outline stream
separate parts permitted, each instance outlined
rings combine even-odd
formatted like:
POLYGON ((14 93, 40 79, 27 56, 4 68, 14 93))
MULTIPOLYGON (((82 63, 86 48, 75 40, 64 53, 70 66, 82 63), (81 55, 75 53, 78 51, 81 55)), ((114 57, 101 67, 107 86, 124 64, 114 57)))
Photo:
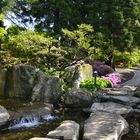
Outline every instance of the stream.
MULTIPOLYGON (((60 123, 65 120, 73 120, 79 123, 81 127, 80 131, 80 135, 79 140, 82 140, 82 134, 83 130, 84 122, 89 116, 89 114, 87 114, 80 109, 70 109, 67 108, 63 109, 56 109, 53 114, 45 115, 42 117, 23 117, 13 120, 12 120, 5 125, 4 124, 3 128, 0 128, 0 140, 28 140, 33 137, 45 137, 48 132, 54 129, 59 126, 60 123)), ((129 133, 121 138, 121 140, 140 140, 140 116, 132 116, 125 119, 128 121, 130 128, 130 129, 129 133)), ((0 100, 0 105, 4 106, 7 110, 11 110, 14 111, 23 107, 27 107, 30 105, 27 103, 23 103, 17 100, 16 101, 10 100, 0 100)), ((35 107, 40 106, 42 105, 40 104, 35 104, 35 107)))

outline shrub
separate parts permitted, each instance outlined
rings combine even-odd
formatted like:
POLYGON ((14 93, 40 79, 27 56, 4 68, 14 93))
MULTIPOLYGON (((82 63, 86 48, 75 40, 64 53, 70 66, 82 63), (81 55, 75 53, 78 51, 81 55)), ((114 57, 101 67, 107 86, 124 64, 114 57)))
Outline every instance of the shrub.
POLYGON ((90 78, 92 79, 86 80, 80 83, 80 88, 87 88, 85 89, 96 91, 106 88, 111 84, 110 80, 108 80, 101 78, 97 78, 96 85, 94 83, 94 78, 90 78))
POLYGON ((94 71, 97 71, 99 76, 105 76, 107 74, 113 73, 114 72, 113 68, 112 68, 104 63, 99 61, 94 61, 86 60, 85 62, 93 66, 94 71))
POLYGON ((139 64, 140 62, 140 57, 139 53, 140 55, 140 50, 138 49, 134 49, 131 53, 127 52, 123 52, 123 53, 116 51, 114 54, 115 63, 119 66, 122 67, 130 67, 134 64, 139 64))

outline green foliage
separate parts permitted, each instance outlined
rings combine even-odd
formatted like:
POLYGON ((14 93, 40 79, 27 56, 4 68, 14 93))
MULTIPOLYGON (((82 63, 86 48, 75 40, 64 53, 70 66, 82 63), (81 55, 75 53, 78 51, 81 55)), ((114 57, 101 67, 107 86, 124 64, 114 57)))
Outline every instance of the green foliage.
POLYGON ((122 52, 115 51, 115 52, 114 55, 115 53, 114 57, 116 64, 121 67, 130 67, 134 64, 139 64, 140 62, 140 50, 139 49, 135 49, 130 53, 131 52, 126 52, 126 51, 122 53, 122 52))
POLYGON ((35 58, 37 57, 37 53, 40 51, 42 51, 42 53, 46 51, 48 52, 48 49, 51 44, 51 38, 47 38, 42 35, 40 35, 32 31, 23 31, 21 32, 17 35, 16 35, 9 36, 9 42, 7 46, 8 49, 11 50, 11 54, 16 57, 20 58, 27 62, 30 61, 34 61, 35 59, 38 63, 39 59, 40 58, 35 58))
POLYGON ((58 76, 59 74, 59 70, 58 72, 55 68, 51 68, 49 69, 44 65, 41 64, 37 66, 48 75, 51 76, 58 76))
POLYGON ((8 35, 12 36, 13 35, 18 35, 20 32, 26 30, 23 28, 15 25, 11 25, 7 30, 8 35))
POLYGON ((64 82, 62 85, 62 89, 63 93, 67 93, 70 89, 70 87, 64 82))
POLYGON ((79 27, 75 30, 71 31, 67 29, 62 29, 63 35, 62 34, 63 42, 63 47, 64 45, 68 55, 67 54, 66 58, 73 60, 71 61, 76 60, 78 60, 83 59, 88 56, 88 55, 90 52, 90 48, 92 47, 91 43, 92 41, 93 31, 94 31, 92 26, 87 24, 82 24, 77 26, 79 27))
POLYGON ((80 83, 80 88, 85 88, 89 90, 92 90, 97 91, 108 87, 111 83, 109 80, 106 80, 102 78, 97 78, 96 81, 97 79, 96 84, 95 86, 94 82, 94 78, 90 78, 92 79, 86 80, 80 83))
POLYGON ((6 31, 5 29, 0 27, 0 44, 4 42, 6 37, 7 32, 6 31))

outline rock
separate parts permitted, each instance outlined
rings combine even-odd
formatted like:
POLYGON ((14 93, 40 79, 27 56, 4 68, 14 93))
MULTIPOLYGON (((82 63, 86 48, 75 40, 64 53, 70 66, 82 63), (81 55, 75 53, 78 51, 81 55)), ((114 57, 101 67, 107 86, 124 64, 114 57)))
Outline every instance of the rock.
POLYGON ((34 83, 36 83, 33 88, 32 93, 32 101, 39 101, 44 100, 44 96, 43 95, 45 91, 45 87, 48 79, 49 77, 43 72, 38 69, 36 72, 36 82, 34 83))
POLYGON ((132 95, 133 97, 134 92, 136 88, 137 87, 129 86, 122 86, 124 87, 112 88, 107 88, 102 90, 102 93, 108 95, 120 96, 119 95, 121 96, 126 95, 132 95))
POLYGON ((48 138, 43 138, 35 137, 30 139, 31 140, 60 140, 60 139, 48 138))
POLYGON ((0 71, 0 96, 3 97, 5 96, 4 92, 5 94, 5 90, 6 78, 6 74, 7 70, 5 69, 1 70, 0 71))
POLYGON ((89 91, 83 88, 79 88, 81 89, 74 89, 70 91, 71 92, 65 94, 64 97, 64 102, 67 107, 85 107, 90 106, 93 102, 94 97, 92 92, 89 91))
POLYGON ((136 64, 132 64, 132 67, 140 68, 140 64, 138 63, 134 63, 136 64))
POLYGON ((21 108, 18 110, 15 111, 17 112, 11 112, 13 111, 9 112, 10 114, 10 120, 14 120, 19 118, 28 117, 35 117, 40 118, 44 116, 44 115, 48 115, 52 113, 53 109, 53 105, 51 104, 47 104, 41 107, 36 107, 35 105, 35 108, 32 104, 32 106, 28 106, 23 108, 21 108))
POLYGON ((4 96, 8 98, 19 98, 23 100, 30 101, 41 101, 51 103, 55 103, 60 99, 61 91, 61 86, 60 79, 57 77, 50 77, 48 76, 43 72, 37 68, 33 67, 29 65, 21 64, 17 65, 15 65, 11 68, 9 68, 7 72, 1 71, 0 74, 0 95, 4 96), (5 78, 6 80, 6 81, 4 80, 5 78))
POLYGON ((117 114, 108 113, 102 112, 94 112, 96 113, 92 113, 89 118, 85 121, 84 130, 83 140, 113 140, 117 140, 121 139, 121 136, 127 133, 128 133, 129 128, 128 124, 124 118, 117 114))
POLYGON ((140 103, 140 98, 135 97, 131 96, 102 96, 102 98, 101 96, 102 100, 108 100, 114 102, 119 103, 130 106, 134 106, 140 103))
POLYGON ((119 88, 105 88, 107 89, 103 89, 102 92, 103 94, 110 95, 116 95, 114 96, 119 95, 127 95, 127 91, 119 88))
POLYGON ((66 82, 68 86, 74 88, 74 89, 78 89, 81 82, 85 80, 90 79, 92 76, 93 78, 93 69, 91 65, 82 63, 83 64, 78 63, 78 64, 73 65, 66 68, 65 68, 64 72, 61 77, 63 77, 61 78, 65 81, 63 82, 66 82))
POLYGON ((9 69, 8 69, 6 85, 6 92, 5 94, 6 96, 12 98, 10 97, 19 98, 26 99, 30 99, 31 97, 32 88, 34 87, 34 82, 36 77, 35 77, 36 75, 35 68, 31 66, 22 64, 18 64, 20 65, 16 65, 9 69))
POLYGON ((135 96, 140 98, 140 86, 138 86, 135 91, 134 93, 134 97, 135 96))
POLYGON ((124 85, 126 86, 123 86, 123 90, 124 89, 128 91, 135 91, 137 87, 128 85, 124 85))
POLYGON ((56 103, 60 98, 62 92, 61 87, 61 82, 59 78, 57 77, 50 77, 47 82, 45 87, 44 98, 45 102, 52 103, 56 103))
POLYGON ((140 109, 134 109, 134 111, 135 113, 140 115, 140 109))
POLYGON ((126 115, 132 112, 133 111, 132 107, 116 103, 112 102, 107 102, 103 103, 93 103, 90 109, 91 112, 101 111, 102 112, 114 113, 122 115, 126 115))
POLYGON ((140 105, 138 105, 134 108, 140 109, 140 105))
POLYGON ((0 126, 5 124, 9 119, 10 116, 7 110, 2 106, 0 106, 0 126))
POLYGON ((59 78, 57 77, 49 77, 49 78, 46 76, 45 75, 43 72, 38 72, 38 82, 36 84, 33 89, 32 96, 32 101, 42 101, 50 103, 56 103, 60 98, 62 92, 61 87, 61 82, 59 78))
POLYGON ((60 125, 60 126, 55 129, 56 130, 51 131, 46 135, 49 136, 63 136, 64 138, 64 140, 78 140, 79 136, 79 131, 80 127, 79 124, 76 123, 76 122, 69 120, 65 120, 67 121, 63 121, 60 125))

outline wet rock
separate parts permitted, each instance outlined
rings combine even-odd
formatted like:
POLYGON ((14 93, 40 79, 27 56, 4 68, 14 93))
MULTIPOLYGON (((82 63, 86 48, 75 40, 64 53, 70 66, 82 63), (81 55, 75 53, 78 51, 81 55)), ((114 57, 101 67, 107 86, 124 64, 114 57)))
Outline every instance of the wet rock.
POLYGON ((117 114, 108 113, 102 112, 94 112, 96 113, 92 113, 89 118, 85 121, 84 130, 83 140, 99 140, 103 139, 108 140, 117 140, 121 139, 121 136, 127 133, 128 133, 129 128, 128 124, 124 118, 117 114))
POLYGON ((7 110, 2 106, 0 106, 0 126, 5 124, 9 119, 10 116, 7 110))
POLYGON ((79 131, 80 127, 79 124, 76 123, 76 122, 69 120, 65 120, 67 121, 63 121, 60 125, 60 126, 55 129, 56 130, 51 131, 46 135, 49 136, 63 136, 64 138, 64 140, 78 140, 79 136, 79 131))
POLYGON ((119 103, 130 106, 134 106, 140 103, 140 98, 135 97, 131 96, 102 96, 102 98, 101 96, 102 100, 108 100, 114 102, 119 103))
POLYGON ((10 120, 14 120, 19 118, 28 117, 35 117, 40 118, 45 115, 51 114, 53 110, 53 105, 51 104, 47 104, 41 107, 36 107, 30 106, 22 108, 21 108, 18 110, 15 111, 17 112, 9 111, 10 115, 10 120))
POLYGON ((79 88, 81 89, 74 89, 70 91, 71 92, 65 94, 64 98, 64 102, 67 107, 85 107, 90 106, 93 102, 94 97, 92 92, 89 91, 83 88, 79 88))
POLYGON ((133 111, 132 107, 116 103, 112 102, 107 102, 103 103, 93 103, 90 109, 91 112, 101 111, 102 112, 114 113, 122 115, 126 115, 132 112, 133 111))

